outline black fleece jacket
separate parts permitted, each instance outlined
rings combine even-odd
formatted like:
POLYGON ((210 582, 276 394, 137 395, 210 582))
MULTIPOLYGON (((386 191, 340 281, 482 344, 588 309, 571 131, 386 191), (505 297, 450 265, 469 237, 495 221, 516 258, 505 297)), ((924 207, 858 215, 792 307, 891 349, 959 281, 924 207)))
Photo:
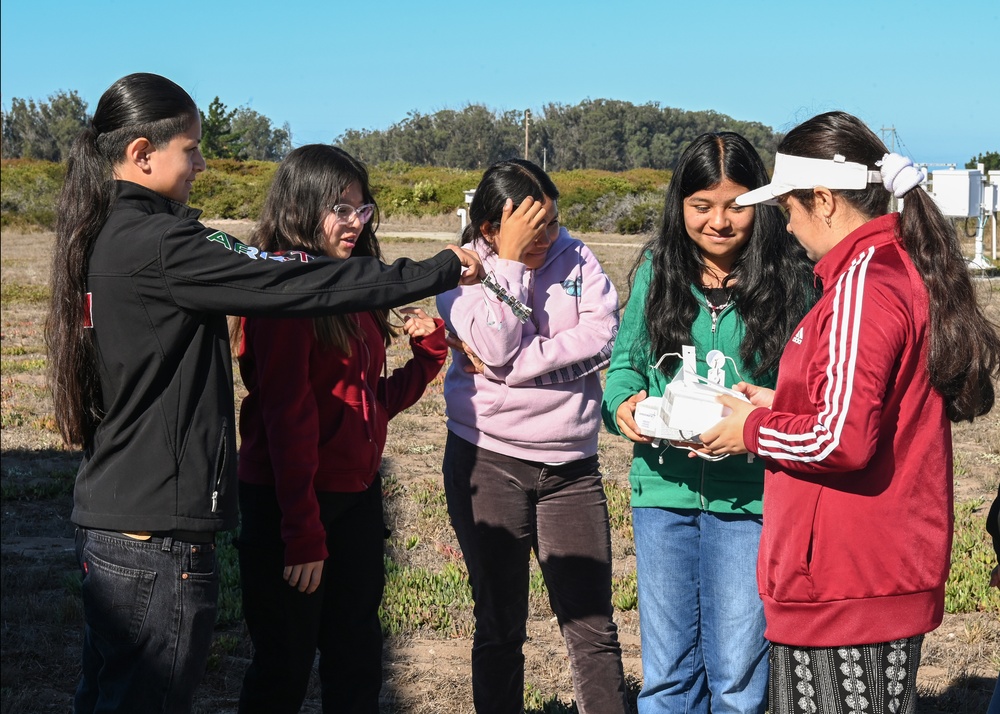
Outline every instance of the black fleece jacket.
POLYGON ((226 315, 312 316, 398 306, 457 286, 461 271, 460 260, 447 249, 427 261, 398 260, 390 266, 360 255, 345 261, 322 258, 306 262, 262 254, 223 232, 204 227, 197 219, 201 213, 130 182, 118 182, 118 199, 92 250, 87 269, 94 343, 99 365, 104 417, 86 448, 75 486, 73 522, 84 527, 123 531, 219 531, 236 526, 236 462, 233 380, 226 315))

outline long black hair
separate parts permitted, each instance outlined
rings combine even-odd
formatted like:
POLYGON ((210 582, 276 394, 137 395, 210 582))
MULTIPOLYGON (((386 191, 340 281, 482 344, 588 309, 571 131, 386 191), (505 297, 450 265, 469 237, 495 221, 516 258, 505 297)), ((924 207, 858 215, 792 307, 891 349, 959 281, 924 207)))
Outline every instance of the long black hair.
POLYGON ((48 380, 53 397, 56 422, 66 443, 80 445, 89 440, 103 416, 98 367, 91 334, 84 327, 87 264, 94 243, 110 214, 116 191, 114 168, 124 160, 127 147, 134 139, 145 138, 156 148, 161 148, 177 135, 185 133, 199 117, 197 106, 186 91, 170 80, 156 74, 138 73, 121 78, 104 92, 89 125, 76 138, 69 154, 65 181, 59 198, 56 225, 56 243, 51 275, 51 306, 44 330, 48 353, 48 380))
MULTIPOLYGON (((927 363, 931 384, 944 396, 948 417, 953 421, 972 420, 989 412, 995 400, 993 381, 1000 375, 1000 337, 978 304, 966 261, 962 254, 955 230, 926 192, 912 189, 905 194, 897 228, 897 239, 909 255, 928 290, 931 327, 927 363)), ((812 118, 790 131, 777 150, 783 153, 800 157, 829 159, 839 153, 849 161, 863 164, 872 170, 888 151, 883 142, 858 118, 843 112, 829 112, 812 118)), ((888 213, 891 195, 881 184, 871 184, 862 189, 834 191, 869 220, 888 213)), ((814 203, 812 190, 796 190, 791 193, 811 212, 814 203)))
MULTIPOLYGON (((768 174, 757 152, 747 140, 733 131, 701 134, 684 150, 667 188, 661 229, 644 247, 629 274, 630 286, 640 265, 651 255, 652 271, 645 307, 649 344, 635 344, 629 357, 634 367, 643 370, 662 355, 680 352, 681 345, 691 343, 691 329, 701 306, 691 287, 701 284, 706 265, 700 249, 687 233, 682 202, 694 193, 714 187, 725 179, 751 190, 769 182, 768 174)), ((734 303, 746 327, 740 347, 740 359, 756 378, 776 368, 782 351, 793 330, 815 300, 811 266, 800 246, 786 230, 779 210, 772 206, 757 206, 751 234, 722 285, 732 290, 734 303)), ((677 370, 678 357, 664 359, 659 369, 669 377, 677 370)))
MULTIPOLYGON (((372 217, 362 228, 351 255, 384 258, 376 236, 379 220, 378 206, 372 194, 366 167, 344 150, 330 145, 312 144, 296 148, 281 162, 268 191, 260 218, 248 239, 248 244, 269 252, 283 252, 301 250, 317 255, 325 254, 324 222, 334 204, 339 203, 342 195, 353 183, 359 186, 364 203, 376 206, 372 217)), ((336 347, 346 353, 350 352, 349 338, 360 334, 359 328, 352 315, 335 315, 314 318, 314 327, 317 339, 322 344, 336 347)), ((395 333, 389 322, 389 310, 372 310, 387 347, 395 333)), ((237 350, 240 341, 239 322, 237 318, 230 323, 232 347, 237 350)))

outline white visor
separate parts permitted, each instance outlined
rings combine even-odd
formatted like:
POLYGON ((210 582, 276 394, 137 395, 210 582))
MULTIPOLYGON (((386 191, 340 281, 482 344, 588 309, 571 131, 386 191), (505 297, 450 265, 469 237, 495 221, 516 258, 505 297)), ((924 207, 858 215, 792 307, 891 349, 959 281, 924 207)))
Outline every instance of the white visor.
POLYGON ((736 197, 736 204, 747 206, 762 203, 774 205, 778 202, 774 198, 797 189, 810 189, 821 186, 831 189, 863 189, 870 183, 882 183, 879 171, 871 171, 863 164, 846 161, 844 157, 838 154, 832 159, 818 159, 801 157, 777 153, 775 159, 775 166, 771 183, 736 197))

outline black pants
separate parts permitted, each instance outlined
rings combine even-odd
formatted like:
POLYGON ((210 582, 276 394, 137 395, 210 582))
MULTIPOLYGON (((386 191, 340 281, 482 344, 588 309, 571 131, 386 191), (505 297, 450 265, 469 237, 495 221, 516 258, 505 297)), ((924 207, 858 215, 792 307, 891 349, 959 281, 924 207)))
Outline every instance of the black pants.
POLYGON ((550 602, 567 645, 577 707, 581 714, 624 714, 629 711, 617 628, 613 620, 611 547, 608 511, 597 456, 555 466, 517 459, 481 449, 449 432, 443 466, 444 480, 449 512, 467 566, 473 593, 476 625, 471 661, 474 704, 478 714, 516 714, 523 711, 524 675, 523 647, 529 610, 529 554, 535 552, 549 593, 550 602))
POLYGON ((362 493, 317 493, 329 554, 317 592, 303 594, 283 580, 284 546, 280 534, 281 513, 273 488, 240 483, 241 527, 238 544, 244 617, 254 646, 254 657, 245 674, 239 705, 240 714, 298 712, 304 700, 317 648, 320 654, 319 671, 324 712, 377 713, 382 679, 382 635, 378 612, 384 587, 384 526, 380 479, 362 493))

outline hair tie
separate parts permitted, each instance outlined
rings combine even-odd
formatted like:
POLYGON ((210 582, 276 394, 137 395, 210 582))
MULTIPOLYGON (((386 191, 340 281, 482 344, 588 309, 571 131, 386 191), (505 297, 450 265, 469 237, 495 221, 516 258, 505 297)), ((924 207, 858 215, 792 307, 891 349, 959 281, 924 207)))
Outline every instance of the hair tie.
POLYGON ((901 198, 912 189, 924 181, 925 177, 922 171, 913 165, 913 160, 895 153, 886 153, 880 161, 876 162, 876 166, 879 166, 883 185, 889 191, 897 198, 901 198))

